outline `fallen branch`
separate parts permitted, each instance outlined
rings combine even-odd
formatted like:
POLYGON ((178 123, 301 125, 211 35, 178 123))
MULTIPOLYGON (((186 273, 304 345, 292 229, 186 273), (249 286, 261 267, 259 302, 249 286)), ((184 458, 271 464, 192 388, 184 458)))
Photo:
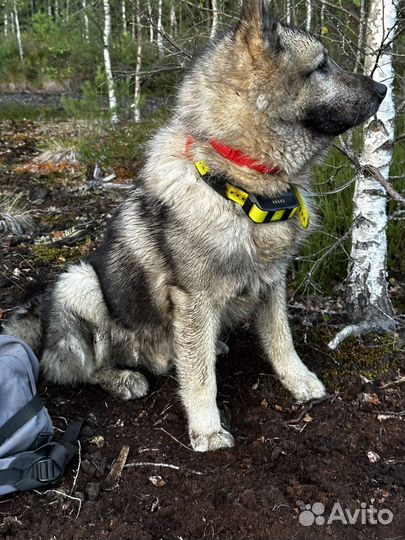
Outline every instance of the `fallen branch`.
MULTIPOLYGON (((130 467, 140 467, 147 466, 159 468, 168 468, 180 471, 181 469, 179 466, 171 464, 164 463, 142 462, 133 462, 125 465, 125 468, 130 467)), ((191 469, 185 469, 189 472, 196 475, 203 475, 203 473, 202 472, 191 469)))
POLYGON ((392 386, 397 384, 404 383, 405 383, 405 376, 400 377, 400 378, 385 384, 380 387, 382 389, 384 389, 392 386))
POLYGON ((332 350, 336 350, 343 341, 349 337, 353 336, 355 337, 359 337, 364 334, 371 331, 382 330, 387 331, 392 329, 393 325, 392 321, 374 320, 365 321, 355 324, 349 325, 343 328, 328 344, 328 348, 332 350))
POLYGON ((115 486, 118 482, 121 476, 123 469, 125 466, 129 452, 130 448, 128 445, 124 445, 121 450, 117 459, 113 465, 110 471, 105 480, 105 488, 110 489, 115 486))
POLYGON ((308 412, 315 406, 320 404, 328 400, 334 401, 333 400, 340 394, 337 392, 333 394, 328 394, 320 398, 311 400, 301 411, 299 415, 295 418, 288 421, 287 420, 287 424, 291 425, 295 425, 300 423, 308 412))

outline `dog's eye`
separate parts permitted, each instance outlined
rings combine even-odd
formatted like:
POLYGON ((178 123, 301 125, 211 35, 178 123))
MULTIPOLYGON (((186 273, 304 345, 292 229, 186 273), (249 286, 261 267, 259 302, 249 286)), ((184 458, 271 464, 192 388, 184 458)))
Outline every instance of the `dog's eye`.
POLYGON ((328 64, 328 60, 326 57, 317 67, 315 70, 316 71, 324 74, 328 72, 329 65, 328 64))

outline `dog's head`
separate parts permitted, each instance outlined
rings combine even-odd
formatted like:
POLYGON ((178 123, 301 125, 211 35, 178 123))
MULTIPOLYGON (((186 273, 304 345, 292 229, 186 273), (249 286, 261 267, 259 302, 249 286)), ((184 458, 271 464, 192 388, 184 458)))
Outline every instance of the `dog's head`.
MULTIPOLYGON (((366 120, 376 112, 386 93, 386 87, 368 77, 343 71, 330 58, 324 45, 312 35, 301 30, 272 20, 268 15, 263 0, 244 0, 240 21, 234 30, 212 44, 186 76, 179 95, 179 113, 193 129, 193 134, 208 137, 223 137, 229 142, 243 148, 247 133, 253 138, 259 139, 264 132, 273 133, 278 140, 284 134, 286 139, 305 137, 318 143, 319 149, 323 142, 366 120)), ((268 141, 263 139, 259 146, 264 149, 268 141)))
POLYGON ((345 72, 329 57, 328 52, 322 43, 312 35, 294 27, 287 26, 271 20, 267 13, 264 2, 257 0, 246 0, 243 6, 241 21, 235 35, 236 42, 245 46, 251 57, 253 86, 258 92, 258 106, 268 110, 269 114, 287 122, 301 122, 303 126, 323 135, 335 136, 363 122, 375 113, 385 96, 387 87, 366 76, 345 72))

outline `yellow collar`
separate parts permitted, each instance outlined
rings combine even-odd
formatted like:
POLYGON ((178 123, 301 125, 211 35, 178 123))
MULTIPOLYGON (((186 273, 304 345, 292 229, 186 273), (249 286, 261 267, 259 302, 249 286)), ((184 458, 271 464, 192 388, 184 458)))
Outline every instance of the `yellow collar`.
POLYGON ((203 180, 218 193, 223 197, 234 202, 242 207, 245 212, 252 221, 258 224, 283 221, 293 218, 295 214, 298 214, 301 225, 306 230, 309 225, 309 215, 303 198, 298 189, 294 186, 288 191, 271 198, 267 198, 257 195, 248 193, 241 189, 229 183, 225 177, 212 175, 210 167, 202 160, 195 163, 196 168, 203 180))

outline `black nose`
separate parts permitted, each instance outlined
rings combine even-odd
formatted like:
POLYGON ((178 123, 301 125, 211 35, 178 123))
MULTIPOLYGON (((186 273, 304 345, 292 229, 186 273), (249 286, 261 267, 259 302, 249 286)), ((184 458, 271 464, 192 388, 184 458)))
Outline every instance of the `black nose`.
POLYGON ((380 99, 383 100, 387 92, 387 86, 383 84, 376 82, 374 82, 374 88, 375 92, 380 99))

